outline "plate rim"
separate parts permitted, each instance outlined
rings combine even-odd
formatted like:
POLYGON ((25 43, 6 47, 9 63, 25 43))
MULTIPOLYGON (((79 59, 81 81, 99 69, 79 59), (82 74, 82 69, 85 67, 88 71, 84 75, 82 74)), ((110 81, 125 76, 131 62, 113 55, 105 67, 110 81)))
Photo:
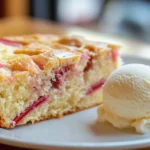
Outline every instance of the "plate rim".
POLYGON ((96 143, 92 142, 91 143, 85 142, 79 143, 81 142, 50 142, 49 144, 41 143, 41 144, 34 142, 29 142, 23 141, 25 142, 18 140, 9 139, 6 137, 1 137, 0 135, 0 143, 8 145, 13 146, 24 148, 33 148, 40 149, 42 148, 47 149, 51 148, 56 149, 63 149, 67 150, 72 149, 80 149, 93 150, 97 150, 118 149, 130 149, 141 148, 145 148, 149 146, 150 146, 150 138, 148 139, 141 139, 132 141, 114 142, 105 142, 105 144, 100 143, 96 143))

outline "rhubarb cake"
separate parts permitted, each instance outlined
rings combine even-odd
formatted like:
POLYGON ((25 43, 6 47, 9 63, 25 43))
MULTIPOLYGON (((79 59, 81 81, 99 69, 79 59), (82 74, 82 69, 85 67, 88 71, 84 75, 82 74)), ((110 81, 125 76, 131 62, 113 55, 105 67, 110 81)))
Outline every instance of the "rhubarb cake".
POLYGON ((52 118, 59 118, 66 114, 72 113, 100 104, 102 101, 102 86, 109 75, 113 71, 119 66, 119 60, 118 51, 120 47, 116 45, 99 42, 89 41, 82 37, 74 36, 68 36, 60 37, 53 35, 41 35, 38 34, 34 35, 30 35, 11 37, 5 37, 0 39, 0 127, 7 128, 13 128, 16 126, 40 121, 52 118))

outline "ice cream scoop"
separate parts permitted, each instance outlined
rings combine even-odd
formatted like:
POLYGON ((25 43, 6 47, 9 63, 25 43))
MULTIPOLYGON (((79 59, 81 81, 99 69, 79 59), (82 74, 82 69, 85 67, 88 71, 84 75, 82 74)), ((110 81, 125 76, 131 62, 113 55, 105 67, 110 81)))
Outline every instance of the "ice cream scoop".
POLYGON ((139 64, 128 64, 130 65, 125 65, 114 71, 109 77, 105 83, 103 87, 103 104, 99 106, 98 111, 98 121, 107 121, 116 127, 121 128, 135 127, 136 131, 140 133, 143 133, 150 132, 150 66, 139 64))

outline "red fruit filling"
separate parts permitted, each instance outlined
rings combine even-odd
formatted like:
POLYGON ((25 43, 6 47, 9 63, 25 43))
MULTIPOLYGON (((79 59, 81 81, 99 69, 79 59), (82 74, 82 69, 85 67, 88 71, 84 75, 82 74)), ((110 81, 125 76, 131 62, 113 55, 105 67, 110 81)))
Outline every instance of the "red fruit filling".
POLYGON ((118 57, 118 51, 117 50, 113 50, 112 53, 112 57, 113 61, 116 61, 118 57))
POLYGON ((54 79, 51 79, 52 87, 53 88, 59 88, 62 84, 64 81, 64 75, 70 70, 71 70, 72 67, 70 66, 66 66, 60 69, 55 70, 54 72, 55 76, 54 74, 54 79))
POLYGON ((52 88, 59 88, 63 81, 63 78, 61 74, 59 74, 55 73, 55 79, 53 81, 51 78, 52 88))
POLYGON ((43 103, 49 100, 47 99, 49 98, 42 96, 40 96, 37 101, 33 102, 33 104, 32 104, 23 111, 25 112, 20 113, 20 115, 15 117, 13 121, 15 122, 15 126, 16 125, 30 112, 43 103))
POLYGON ((0 64, 0 68, 5 68, 7 66, 4 64, 0 64))
POLYGON ((98 90, 102 87, 106 80, 105 80, 103 77, 100 81, 94 84, 87 90, 86 95, 89 95, 98 90))
POLYGON ((0 43, 2 43, 6 45, 17 47, 21 47, 22 45, 22 44, 8 40, 0 38, 0 43))
POLYGON ((109 53, 109 57, 111 57, 113 61, 116 61, 118 57, 118 51, 117 50, 113 50, 109 53))

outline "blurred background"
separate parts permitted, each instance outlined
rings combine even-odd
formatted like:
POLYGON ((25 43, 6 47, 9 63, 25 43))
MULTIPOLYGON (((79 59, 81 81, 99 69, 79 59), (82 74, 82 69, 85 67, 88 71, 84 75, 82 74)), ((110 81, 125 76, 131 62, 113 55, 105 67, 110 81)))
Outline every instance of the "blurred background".
POLYGON ((11 35, 25 34, 34 33, 50 33, 61 34, 71 33, 87 35, 91 38, 100 40, 116 42, 120 43, 121 38, 121 42, 125 43, 126 39, 130 45, 130 49, 144 49, 144 55, 150 54, 146 52, 149 51, 150 47, 148 47, 150 42, 150 0, 0 0, 0 36, 11 35))

